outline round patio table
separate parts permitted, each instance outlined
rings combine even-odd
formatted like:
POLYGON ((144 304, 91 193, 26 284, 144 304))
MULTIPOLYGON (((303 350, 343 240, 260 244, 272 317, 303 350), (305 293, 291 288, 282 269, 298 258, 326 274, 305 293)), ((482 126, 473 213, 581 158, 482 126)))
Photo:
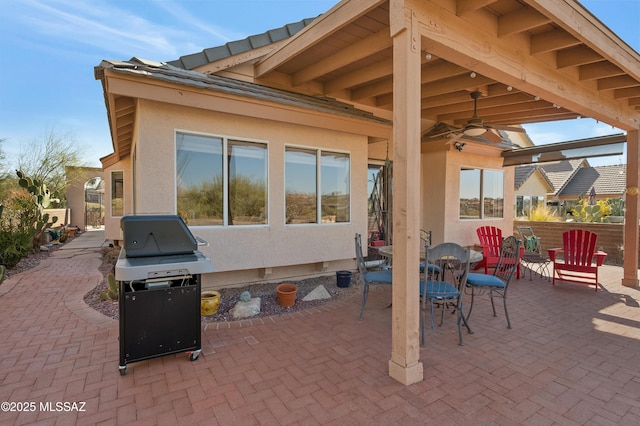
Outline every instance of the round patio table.
MULTIPOLYGON (((479 262, 483 259, 483 255, 482 251, 477 250, 473 249, 470 249, 470 264, 474 264, 479 262)), ((378 247, 378 251, 380 255, 390 258, 394 257, 393 256, 393 245, 384 246, 378 247)), ((425 257, 424 250, 420 250, 420 257, 423 261, 425 257)))

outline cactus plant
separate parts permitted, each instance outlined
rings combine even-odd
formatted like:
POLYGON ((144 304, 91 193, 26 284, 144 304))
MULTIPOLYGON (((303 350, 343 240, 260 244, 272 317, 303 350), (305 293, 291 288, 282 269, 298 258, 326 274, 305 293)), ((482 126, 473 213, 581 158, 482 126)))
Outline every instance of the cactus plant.
POLYGON ((6 275, 6 268, 4 265, 0 265, 0 283, 1 285, 4 280, 6 275))
POLYGON ((58 218, 55 216, 51 217, 51 221, 48 213, 43 214, 42 209, 47 208, 50 204, 50 192, 44 183, 37 179, 33 179, 26 175, 20 170, 16 170, 19 186, 27 190, 32 195, 37 206, 37 212, 34 221, 34 226, 35 230, 33 238, 33 249, 38 250, 41 244, 42 237, 46 229, 51 227, 57 222, 58 218))
POLYGON ((625 201, 623 199, 619 198, 615 198, 610 200, 609 199, 610 213, 611 215, 616 216, 624 216, 625 201))
POLYGON ((603 216, 603 213, 599 204, 592 205, 577 205, 574 210, 578 213, 578 217, 581 222, 600 222, 603 216))
POLYGON ((104 291, 99 294, 100 299, 104 301, 107 300, 114 300, 112 301, 118 300, 119 296, 119 289, 118 284, 113 273, 109 273, 107 277, 108 288, 104 291))

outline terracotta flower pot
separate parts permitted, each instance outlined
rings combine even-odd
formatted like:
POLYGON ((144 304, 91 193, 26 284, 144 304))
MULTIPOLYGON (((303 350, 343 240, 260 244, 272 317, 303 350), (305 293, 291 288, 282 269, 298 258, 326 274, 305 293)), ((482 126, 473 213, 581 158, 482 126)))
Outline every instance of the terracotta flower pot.
POLYGON ((289 283, 285 283, 277 286, 276 289, 278 302, 280 306, 285 307, 290 307, 295 304, 297 289, 297 285, 289 283))
POLYGON ((206 291, 201 293, 201 316, 211 316, 216 314, 218 310, 220 304, 220 300, 221 294, 217 291, 206 291))

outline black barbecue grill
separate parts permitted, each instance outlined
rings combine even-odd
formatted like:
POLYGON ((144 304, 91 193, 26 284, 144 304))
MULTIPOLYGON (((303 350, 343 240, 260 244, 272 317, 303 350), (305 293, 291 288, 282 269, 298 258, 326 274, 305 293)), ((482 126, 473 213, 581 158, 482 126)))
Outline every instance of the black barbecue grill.
POLYGON ((194 237, 181 218, 173 215, 150 215, 146 216, 125 216, 120 220, 123 233, 123 246, 115 268, 115 276, 119 284, 120 374, 126 374, 126 364, 178 352, 187 352, 191 361, 197 360, 201 350, 200 311, 201 273, 213 272, 212 262, 198 250, 198 246, 207 243, 194 237))

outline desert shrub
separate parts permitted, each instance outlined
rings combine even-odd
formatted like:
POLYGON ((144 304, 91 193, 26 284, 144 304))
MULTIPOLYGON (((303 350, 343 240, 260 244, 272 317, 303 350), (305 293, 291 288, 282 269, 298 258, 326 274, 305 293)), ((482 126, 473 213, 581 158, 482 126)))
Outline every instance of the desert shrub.
POLYGON ((23 190, 10 190, 9 196, 2 208, 0 215, 0 263, 10 268, 14 266, 24 257, 30 252, 33 233, 33 229, 30 225, 31 221, 35 214, 36 206, 31 196, 23 190))
POLYGON ((0 264, 4 265, 9 268, 13 267, 24 257, 29 253, 31 249, 32 233, 9 228, 2 227, 0 230, 0 264))
POLYGON ((529 218, 530 221, 549 222, 556 222, 560 220, 560 217, 556 214, 554 210, 546 206, 539 206, 530 211, 529 218))

